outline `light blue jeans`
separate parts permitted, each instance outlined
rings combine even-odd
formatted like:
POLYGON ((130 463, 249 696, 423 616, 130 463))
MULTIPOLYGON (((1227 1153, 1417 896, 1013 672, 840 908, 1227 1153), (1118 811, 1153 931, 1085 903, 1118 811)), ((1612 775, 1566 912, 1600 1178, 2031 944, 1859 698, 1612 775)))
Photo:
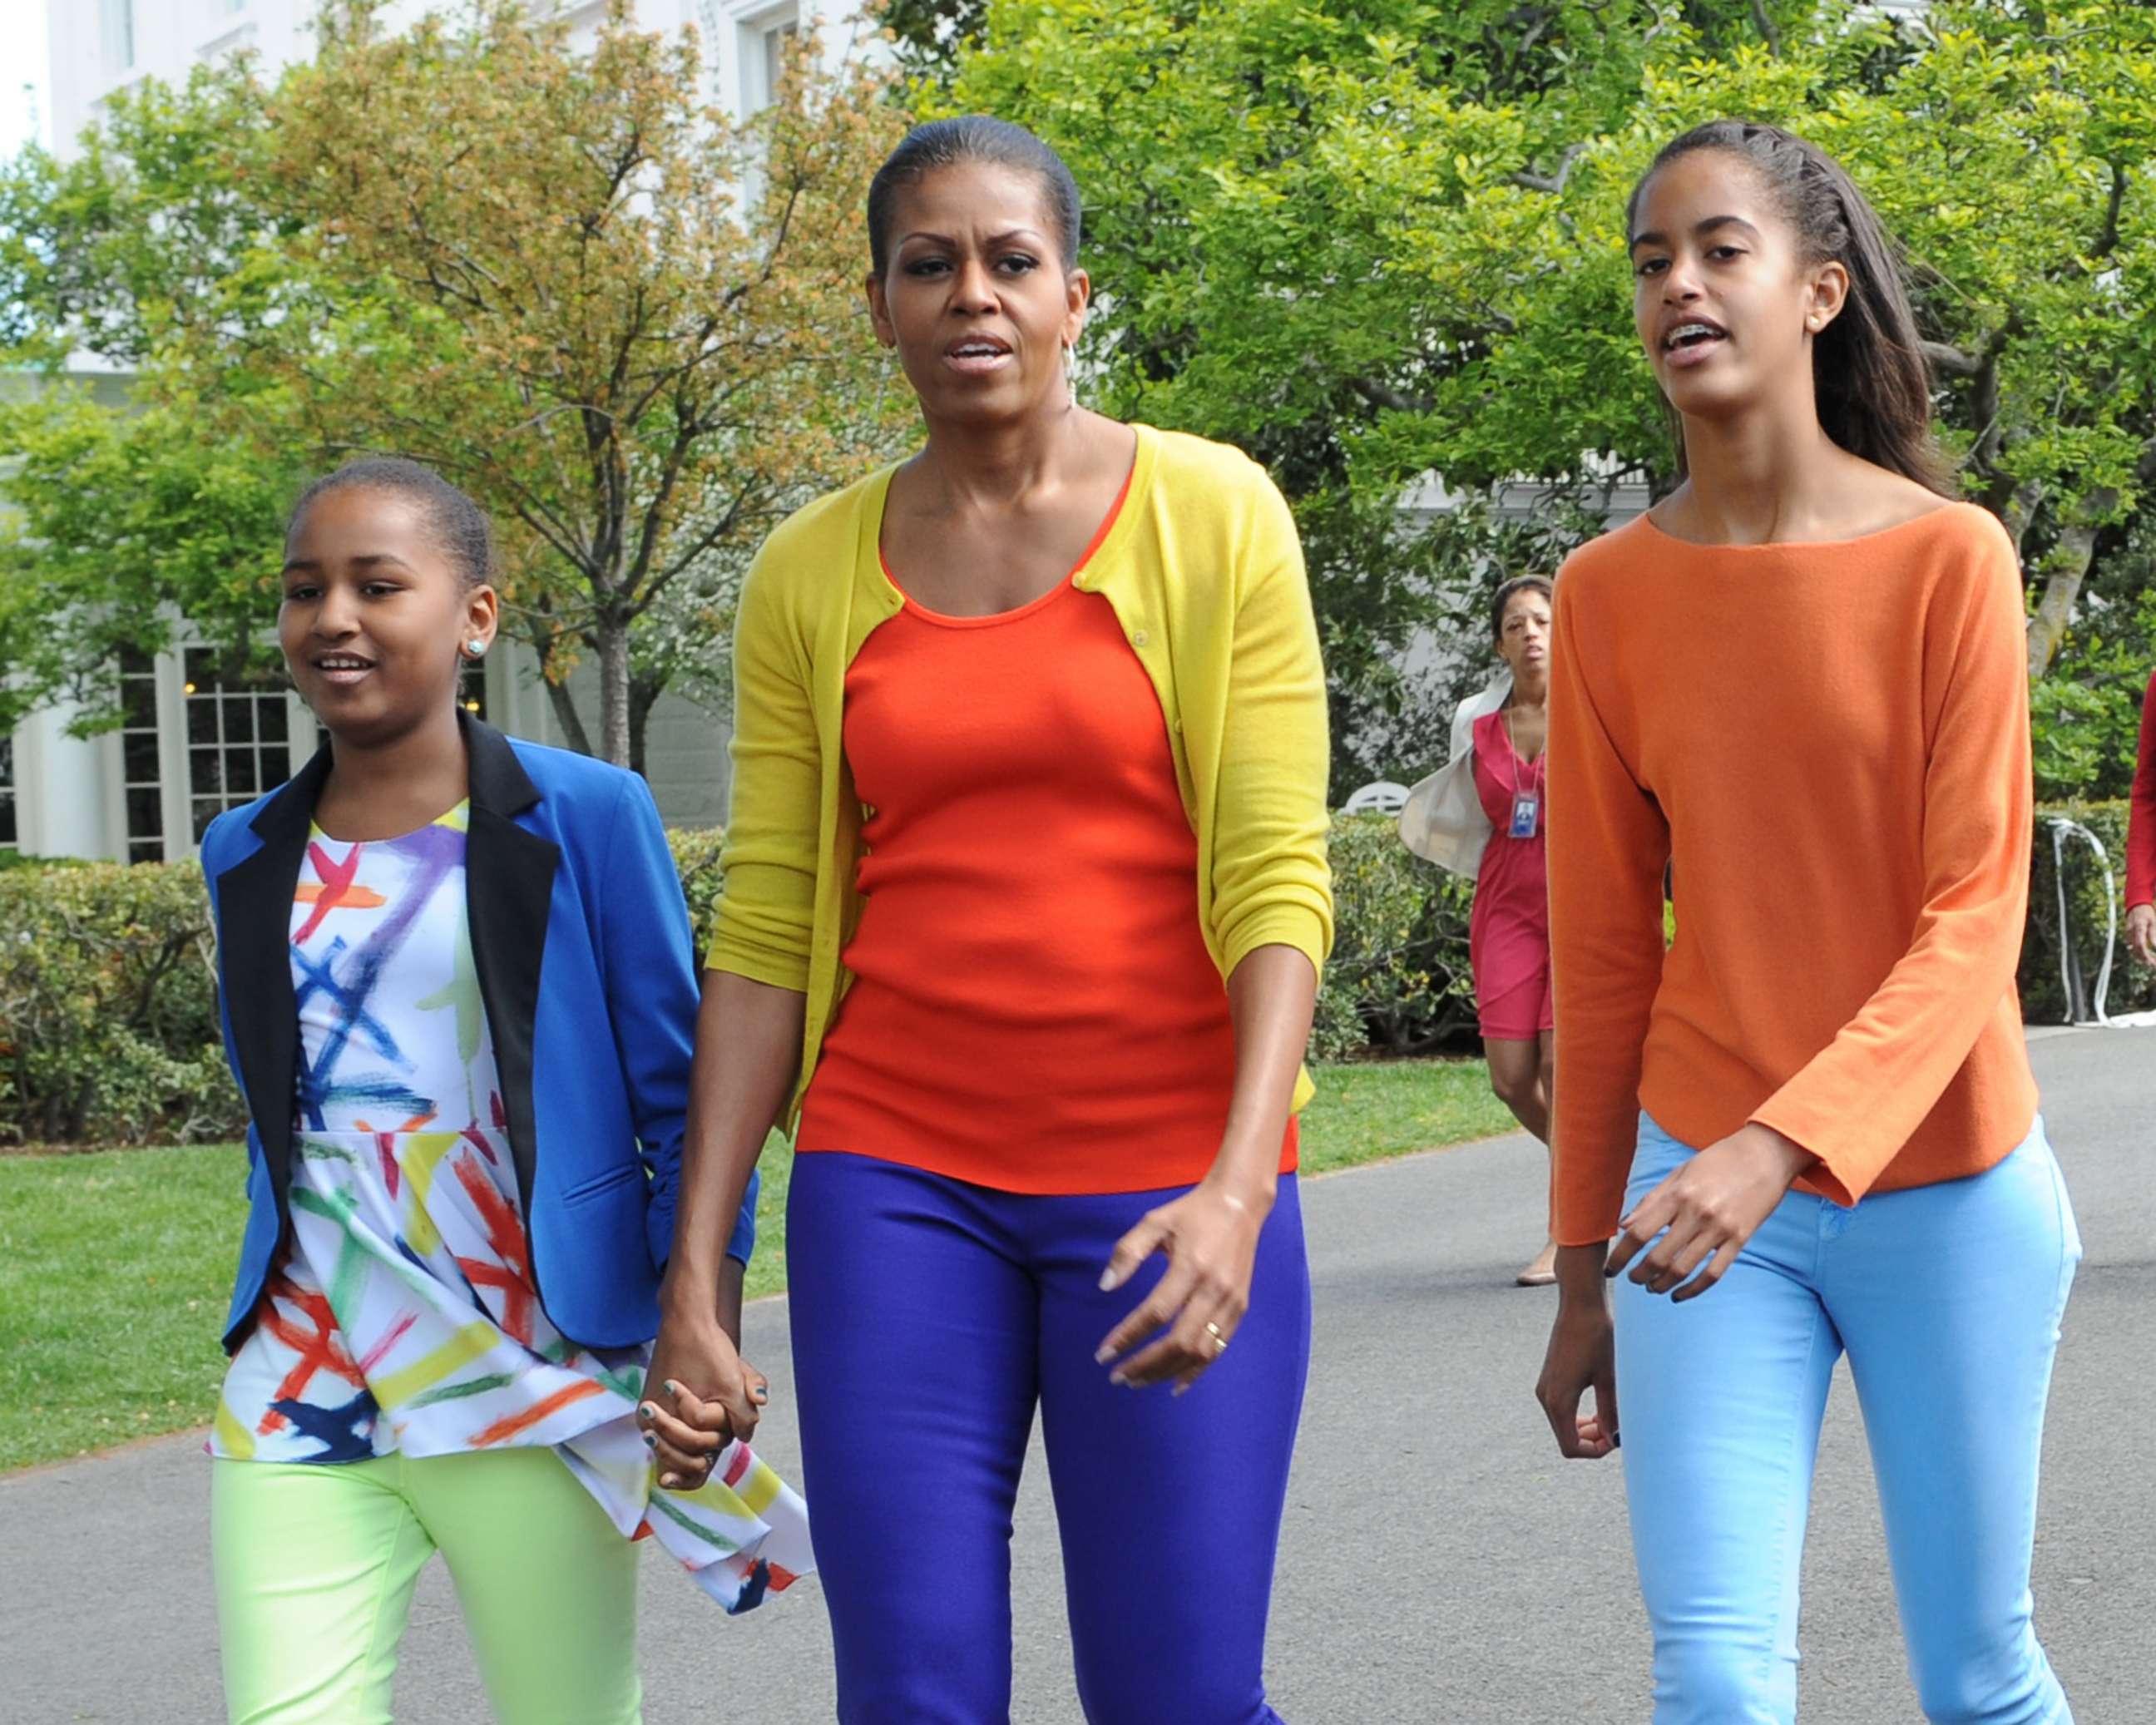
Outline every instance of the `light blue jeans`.
MULTIPOLYGON (((1717 1287, 1680 1306, 1620 1278, 1614 1289, 1618 1409, 1635 1558, 1655 1637, 1655 1725, 1789 1725, 1795 1719, 1799 1572, 1820 1430, 1835 1359, 1846 1349, 1870 1445, 1910 1668, 1926 1718, 1941 1725, 2072 1725, 2066 1699, 2032 1630, 2030 1578, 2042 1422, 2061 1315, 2082 1247, 2066 1192, 2040 1121, 2025 1142, 1986 1173, 1964 1179, 1866 1197, 1853 1211, 1795 1190, 1768 1217, 1717 1287)), ((1627 1209, 1693 1153, 1643 1115, 1627 1209)))

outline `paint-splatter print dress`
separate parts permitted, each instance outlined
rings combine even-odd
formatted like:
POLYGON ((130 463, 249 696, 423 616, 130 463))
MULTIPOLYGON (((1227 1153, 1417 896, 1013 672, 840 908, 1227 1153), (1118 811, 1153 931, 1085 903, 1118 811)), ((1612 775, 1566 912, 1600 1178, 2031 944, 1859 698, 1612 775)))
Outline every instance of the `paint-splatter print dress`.
POLYGON ((551 1445, 626 1537, 651 1532, 728 1610, 745 1610, 812 1566, 803 1502, 743 1445, 732 1444, 698 1491, 661 1491, 634 1416, 649 1349, 584 1350, 558 1335, 536 1301, 495 1061, 470 944, 465 869, 467 805, 397 839, 346 844, 312 832, 292 910, 290 950, 300 1042, 289 1245, 226 1378, 209 1448, 221 1458, 336 1464, 391 1453, 433 1457, 508 1445, 551 1445))

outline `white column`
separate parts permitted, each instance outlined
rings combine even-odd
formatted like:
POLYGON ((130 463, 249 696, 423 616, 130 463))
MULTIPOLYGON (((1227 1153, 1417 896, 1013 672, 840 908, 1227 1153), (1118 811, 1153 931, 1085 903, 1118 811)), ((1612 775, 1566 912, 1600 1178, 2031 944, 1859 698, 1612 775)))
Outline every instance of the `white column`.
POLYGON ((41 709, 28 717, 15 733, 17 804, 20 850, 26 855, 101 860, 119 857, 124 850, 110 828, 108 785, 112 752, 103 737, 86 739, 68 736, 64 727, 80 709, 69 702, 41 709))

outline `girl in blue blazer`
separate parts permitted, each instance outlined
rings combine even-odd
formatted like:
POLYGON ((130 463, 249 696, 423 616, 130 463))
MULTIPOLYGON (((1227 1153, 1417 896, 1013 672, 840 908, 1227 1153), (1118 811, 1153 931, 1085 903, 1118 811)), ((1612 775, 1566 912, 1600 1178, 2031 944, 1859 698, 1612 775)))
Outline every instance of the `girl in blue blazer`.
MULTIPOLYGON (((249 1106, 249 1213, 224 1343, 232 1357, 211 1438, 213 1547, 225 1686, 234 1721, 386 1720, 397 1646, 417 1574, 436 1548, 450 1564, 490 1699, 505 1722, 636 1720, 634 1537, 648 1530, 728 1609, 746 1609, 808 1564, 800 1502, 737 1441, 698 1486, 654 1474, 639 1411, 673 1218, 697 999, 688 914, 654 802, 639 777, 574 754, 512 741, 465 715, 456 700, 460 670, 487 652, 499 623, 486 519, 464 493, 416 463, 367 459, 317 481, 289 525, 278 627, 287 670, 329 735, 321 752, 288 784, 213 823, 202 845, 217 931, 227 1054, 249 1106)), ((735 1334, 753 1231, 753 1190, 734 1228, 721 1318, 735 1334)))

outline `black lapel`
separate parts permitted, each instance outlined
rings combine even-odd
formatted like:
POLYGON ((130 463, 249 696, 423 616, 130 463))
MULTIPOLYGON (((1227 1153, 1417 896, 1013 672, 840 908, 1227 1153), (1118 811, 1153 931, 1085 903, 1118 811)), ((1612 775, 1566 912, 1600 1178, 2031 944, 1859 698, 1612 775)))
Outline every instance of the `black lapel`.
POLYGON ((535 1188, 536 1127, 533 1100, 533 1042, 536 1003, 559 846, 518 826, 511 817, 539 801, 541 797, 506 737, 493 727, 461 714, 467 747, 470 805, 467 851, 468 917, 475 967, 500 1080, 507 1132, 527 1218, 535 1188))
POLYGON ((331 753, 326 744, 304 768, 269 800, 250 824, 260 848, 220 875, 218 884, 220 973, 248 1106, 263 1147, 280 1215, 285 1214, 295 1106, 298 1034, 290 946, 292 908, 300 868, 320 790, 330 768, 331 753))

